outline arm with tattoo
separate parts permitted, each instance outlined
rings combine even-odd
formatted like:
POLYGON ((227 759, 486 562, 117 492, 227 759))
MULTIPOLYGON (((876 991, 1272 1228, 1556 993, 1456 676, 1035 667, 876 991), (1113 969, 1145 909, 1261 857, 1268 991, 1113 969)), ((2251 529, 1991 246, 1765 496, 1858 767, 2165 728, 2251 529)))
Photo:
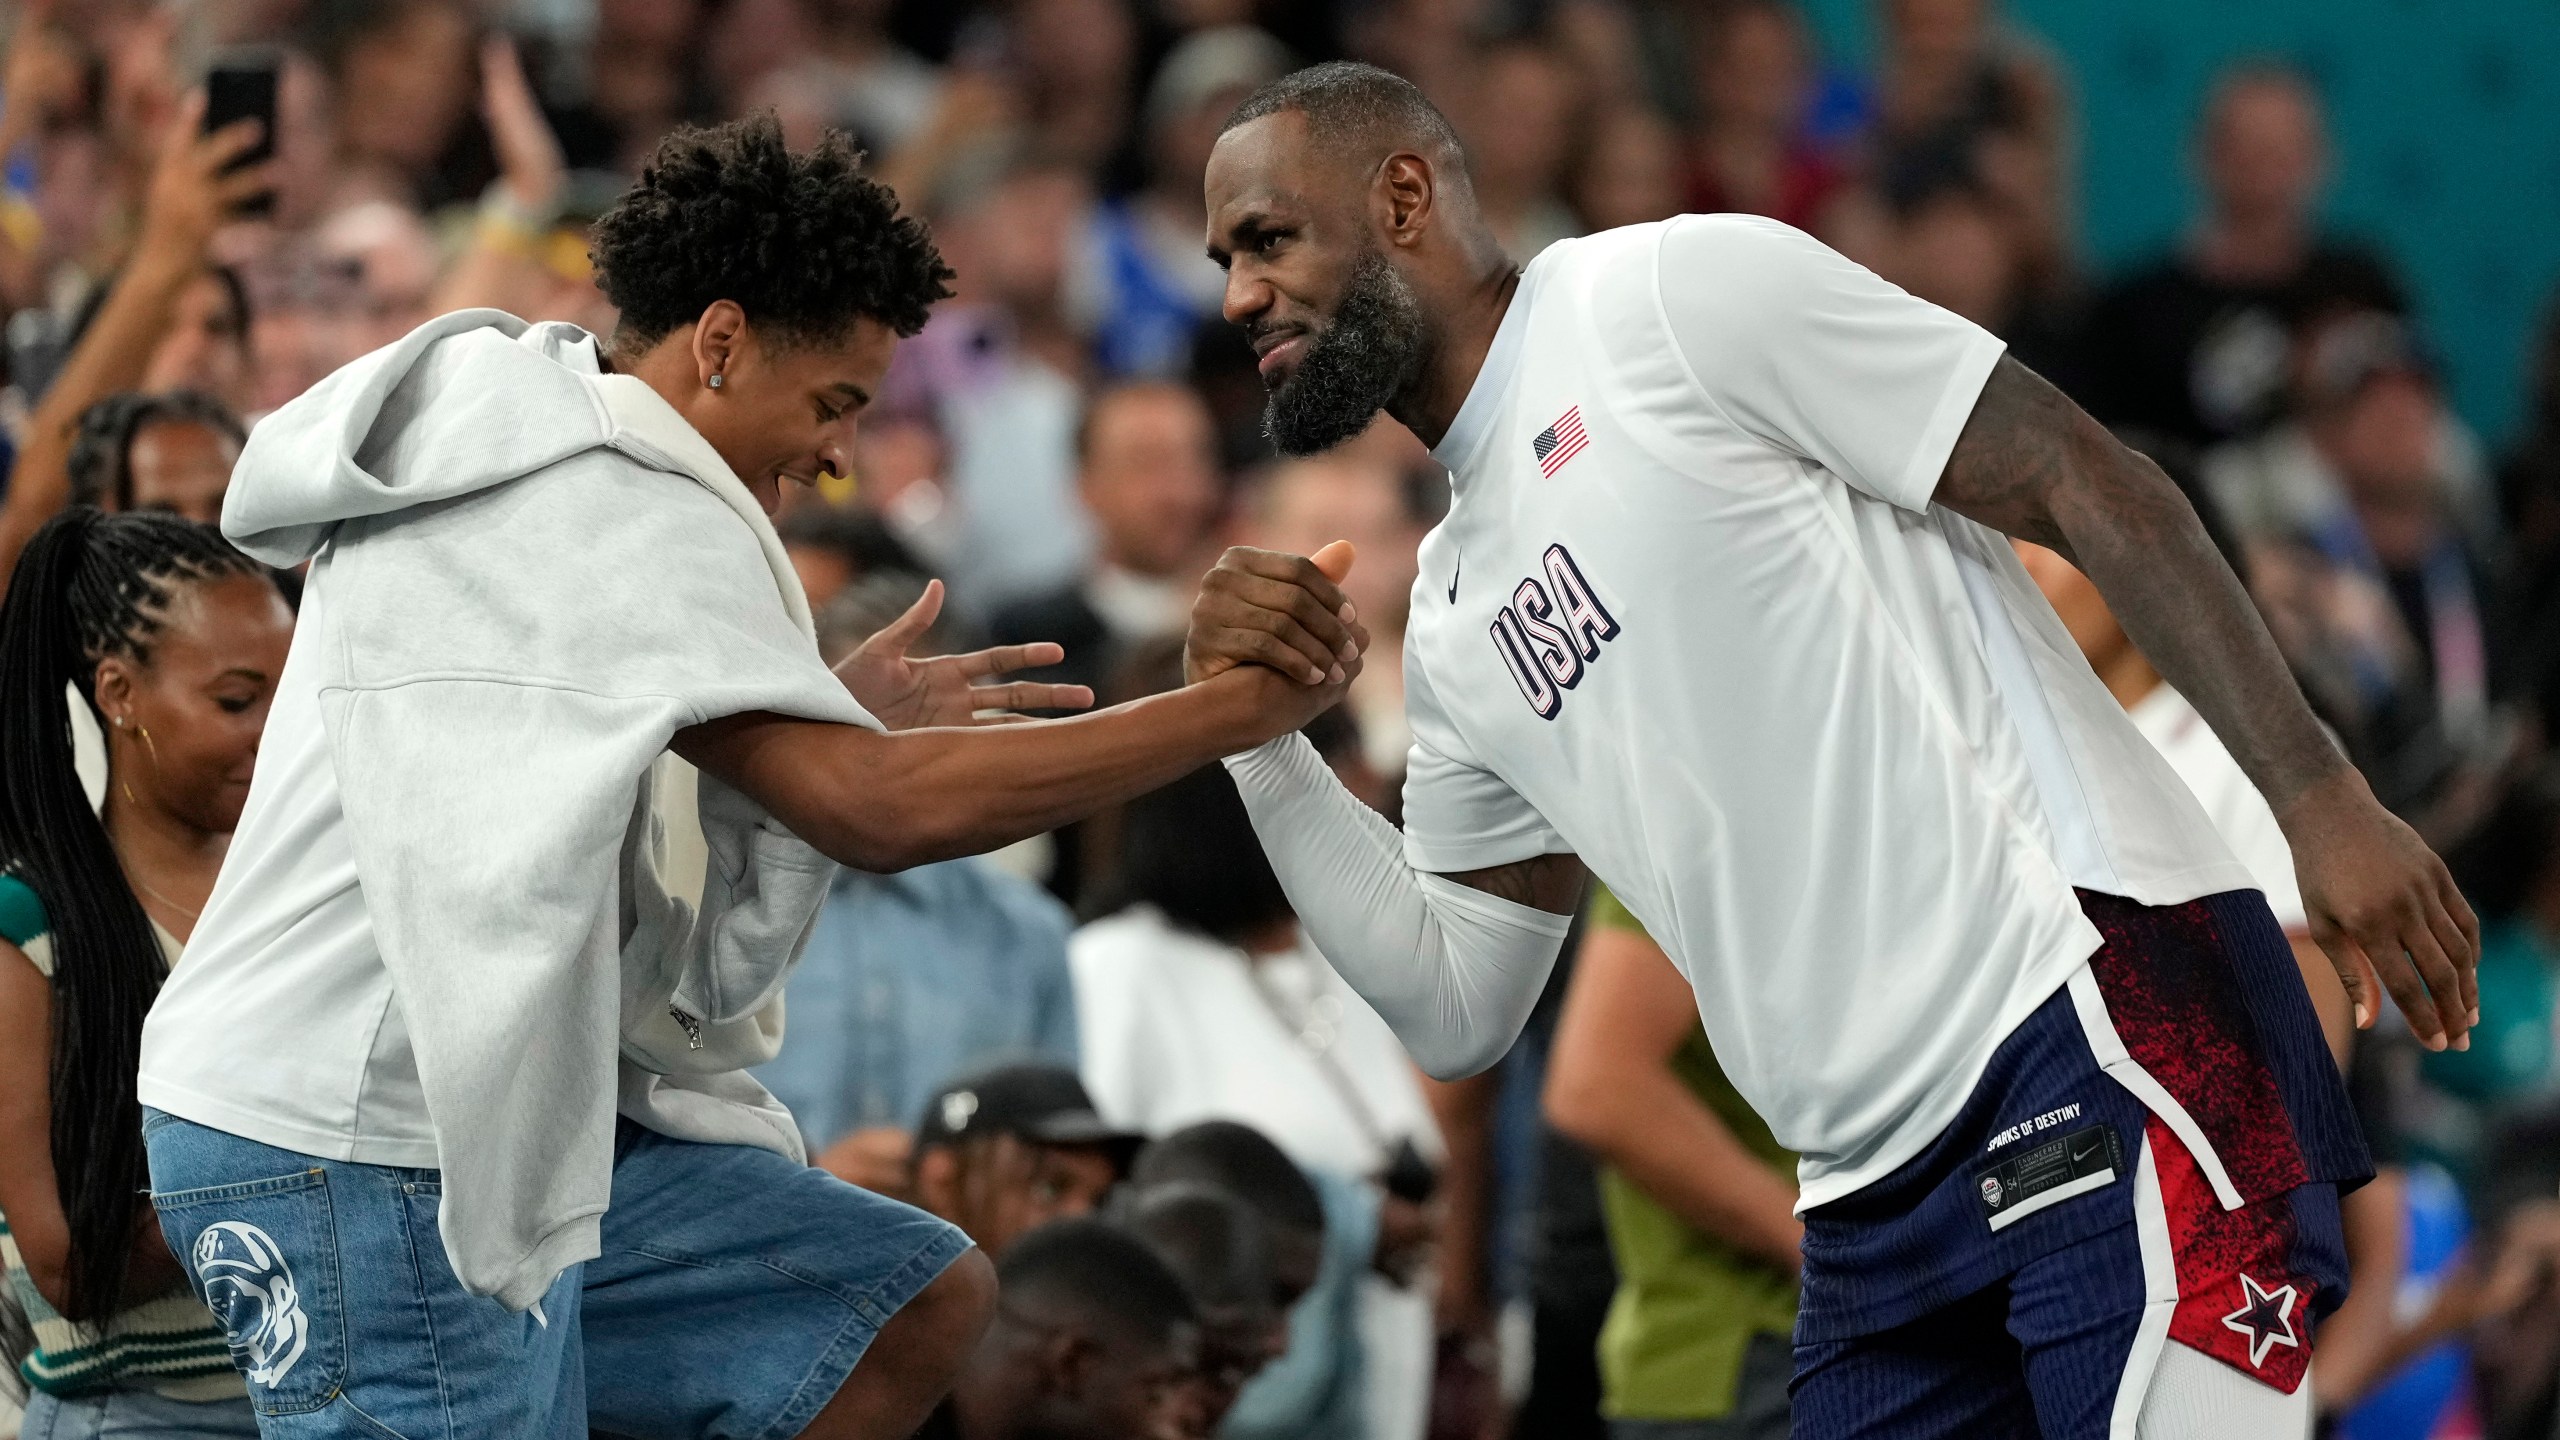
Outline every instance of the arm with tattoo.
POLYGON ((2186 499, 2154 464, 2121 444, 2056 389, 2012 358, 2004 358, 1985 386, 1933 496, 1936 503, 2001 532, 2054 548, 2089 575, 2145 657, 2196 707, 2273 808, 2294 851, 2313 932, 2356 1000, 2360 1023, 2370 1023, 2375 972, 2429 1045, 2460 1044, 2476 1013, 2477 923, 2438 858, 2380 804, 2315 720, 2240 583, 2223 562, 2186 499))

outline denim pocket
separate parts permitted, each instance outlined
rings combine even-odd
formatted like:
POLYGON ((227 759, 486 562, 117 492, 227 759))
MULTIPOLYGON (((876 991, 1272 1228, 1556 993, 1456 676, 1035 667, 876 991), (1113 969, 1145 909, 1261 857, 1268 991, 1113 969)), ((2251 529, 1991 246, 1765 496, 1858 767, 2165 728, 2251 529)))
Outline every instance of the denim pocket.
POLYGON ((326 1171, 316 1168, 278 1177, 153 1195, 165 1232, 190 1273, 193 1290, 224 1328, 234 1363, 246 1377, 253 1406, 260 1414, 281 1415, 314 1410, 332 1401, 342 1388, 346 1371, 345 1334, 335 1221, 326 1171))

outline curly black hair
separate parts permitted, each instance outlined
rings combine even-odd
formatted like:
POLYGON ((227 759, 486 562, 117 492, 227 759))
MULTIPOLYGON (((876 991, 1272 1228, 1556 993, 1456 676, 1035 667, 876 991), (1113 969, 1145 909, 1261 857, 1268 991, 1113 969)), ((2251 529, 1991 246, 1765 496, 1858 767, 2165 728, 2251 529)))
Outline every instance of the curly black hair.
POLYGON ((896 195, 860 172, 862 155, 844 135, 830 130, 807 152, 791 152, 775 117, 769 111, 710 128, 682 127, 663 140, 638 181, 594 223, 591 256, 601 288, 621 312, 617 346, 643 347, 694 321, 717 299, 735 301, 754 323, 789 341, 824 343, 842 338, 859 318, 872 318, 904 336, 916 334, 953 277, 921 220, 899 214, 896 195))

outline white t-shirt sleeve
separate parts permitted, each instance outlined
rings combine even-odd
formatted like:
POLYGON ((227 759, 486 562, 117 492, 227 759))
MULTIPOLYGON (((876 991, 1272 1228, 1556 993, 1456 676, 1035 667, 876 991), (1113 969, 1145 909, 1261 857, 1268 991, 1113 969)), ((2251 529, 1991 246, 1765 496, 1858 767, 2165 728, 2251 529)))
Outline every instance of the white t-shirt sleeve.
POLYGON ((1473 762, 1471 753, 1448 719, 1417 658, 1408 651, 1406 662, 1406 711, 1414 735, 1404 787, 1404 845, 1408 862, 1419 871, 1444 874, 1487 868, 1571 850, 1535 808, 1495 774, 1473 762))
POLYGON ((1768 442, 1812 461, 1871 496, 1914 510, 1925 509, 1978 395, 2006 347, 1999 339, 1969 320, 1909 294, 1796 229, 1757 216, 1681 216, 1663 226, 1657 276, 1664 314, 1674 342, 1709 400, 1738 426, 1768 442))

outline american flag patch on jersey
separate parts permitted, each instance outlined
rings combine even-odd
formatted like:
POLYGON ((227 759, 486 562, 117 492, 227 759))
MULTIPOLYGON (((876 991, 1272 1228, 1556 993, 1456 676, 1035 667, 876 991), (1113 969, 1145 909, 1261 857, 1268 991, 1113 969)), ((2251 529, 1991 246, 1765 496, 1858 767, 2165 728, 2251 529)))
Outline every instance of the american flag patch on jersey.
POLYGON ((1577 405, 1569 408, 1558 420, 1541 431, 1533 438, 1532 449, 1544 477, 1551 478, 1572 458, 1586 448, 1588 440, 1577 405))

